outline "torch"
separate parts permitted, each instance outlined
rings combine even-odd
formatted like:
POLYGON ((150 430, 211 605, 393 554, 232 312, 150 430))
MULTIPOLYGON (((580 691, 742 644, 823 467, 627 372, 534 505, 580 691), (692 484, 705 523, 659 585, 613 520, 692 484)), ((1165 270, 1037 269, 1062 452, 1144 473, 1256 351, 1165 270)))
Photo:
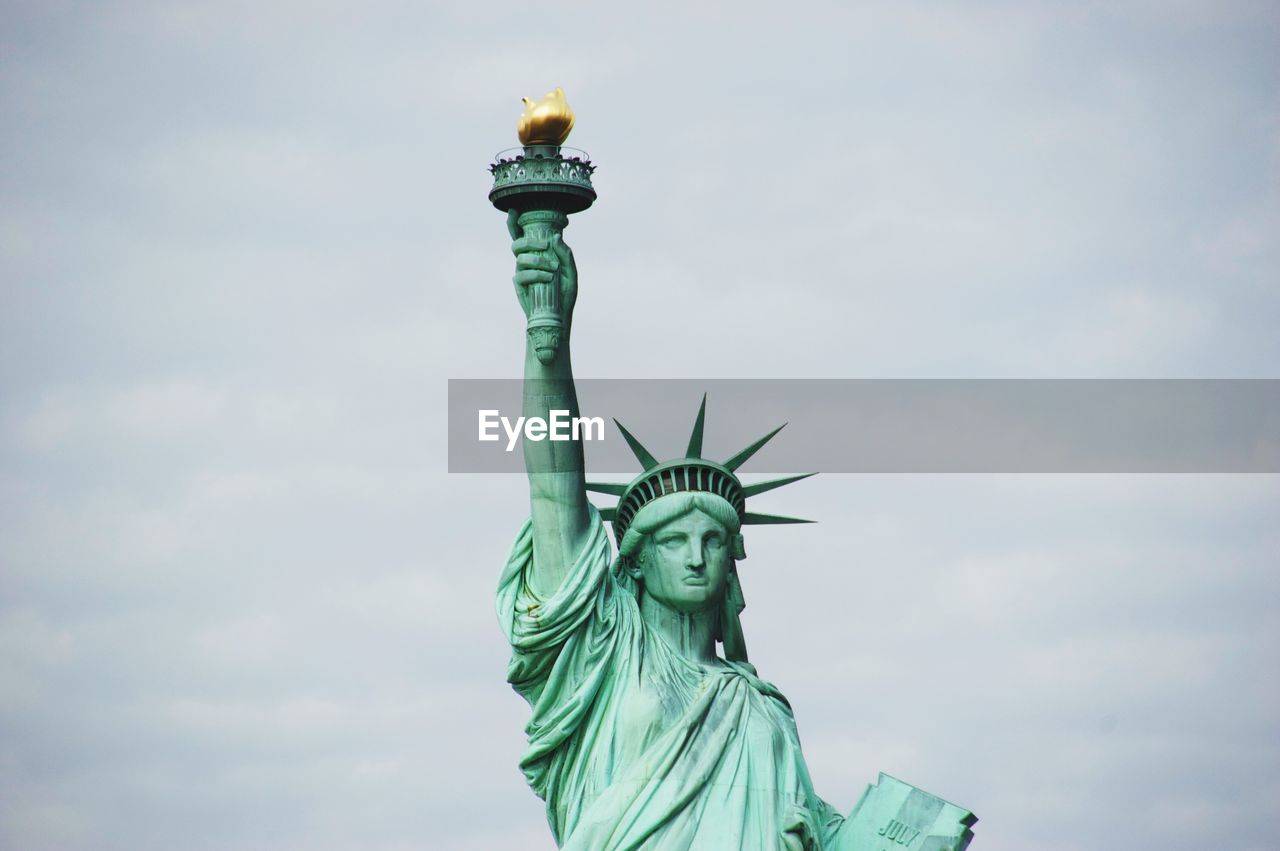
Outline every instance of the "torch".
MULTIPOLYGON (((517 224, 526 236, 550 241, 568 225, 568 215, 587 209, 597 198, 590 179, 594 168, 584 151, 562 147, 574 124, 574 114, 567 104, 563 90, 558 87, 538 102, 523 98, 525 109, 516 126, 522 147, 500 151, 490 169, 495 179, 488 198, 498 210, 518 212, 517 224)), ((564 331, 564 320, 558 281, 527 285, 532 308, 528 316, 527 333, 539 361, 545 364, 554 360, 564 331)))

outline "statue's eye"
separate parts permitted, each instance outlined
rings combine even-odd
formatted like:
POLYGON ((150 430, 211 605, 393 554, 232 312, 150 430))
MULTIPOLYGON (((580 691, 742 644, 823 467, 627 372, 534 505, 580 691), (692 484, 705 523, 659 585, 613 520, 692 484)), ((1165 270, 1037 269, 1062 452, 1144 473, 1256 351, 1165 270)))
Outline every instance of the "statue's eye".
POLYGON ((678 536, 673 536, 658 540, 660 545, 667 548, 674 548, 682 543, 682 539, 678 536))
POLYGON ((724 541, 722 537, 713 533, 705 539, 704 543, 708 548, 715 549, 722 547, 724 545, 724 541))

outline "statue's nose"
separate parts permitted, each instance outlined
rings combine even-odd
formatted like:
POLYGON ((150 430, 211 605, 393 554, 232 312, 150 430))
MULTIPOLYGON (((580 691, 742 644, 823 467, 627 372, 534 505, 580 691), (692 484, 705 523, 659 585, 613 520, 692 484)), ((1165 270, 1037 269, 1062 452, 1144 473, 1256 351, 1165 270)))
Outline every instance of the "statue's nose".
POLYGON ((691 571, 700 572, 705 569, 705 560, 700 548, 696 546, 691 546, 689 552, 688 563, 688 567, 691 571))

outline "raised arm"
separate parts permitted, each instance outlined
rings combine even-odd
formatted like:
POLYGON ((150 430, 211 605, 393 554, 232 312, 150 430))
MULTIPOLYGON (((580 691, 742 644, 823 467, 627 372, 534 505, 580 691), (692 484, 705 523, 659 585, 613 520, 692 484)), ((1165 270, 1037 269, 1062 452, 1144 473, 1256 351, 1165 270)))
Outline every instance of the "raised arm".
MULTIPOLYGON (((579 552, 588 530, 589 514, 585 488, 583 447, 579 439, 568 441, 523 441, 525 460, 530 487, 534 546, 533 570, 529 580, 535 592, 547 597, 555 591, 579 552)), ((533 338, 526 336, 523 416, 550 419, 550 411, 568 411, 568 417, 578 417, 579 410, 571 367, 570 342, 573 309, 577 291, 577 271, 572 252, 557 233, 525 233, 514 210, 507 217, 517 263, 514 279, 517 296, 527 317, 532 309, 532 284, 552 284, 558 288, 565 330, 553 357, 539 357, 533 338)))

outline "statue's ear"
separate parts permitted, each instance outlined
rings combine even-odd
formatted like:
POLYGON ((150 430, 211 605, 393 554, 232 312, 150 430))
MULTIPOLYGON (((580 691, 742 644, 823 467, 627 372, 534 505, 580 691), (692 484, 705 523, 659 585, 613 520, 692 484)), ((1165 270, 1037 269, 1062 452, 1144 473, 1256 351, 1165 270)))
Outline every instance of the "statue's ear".
POLYGON ((642 573, 639 564, 639 559, 631 557, 624 556, 620 558, 620 566, 625 573, 634 580, 639 581, 642 577, 642 573))

